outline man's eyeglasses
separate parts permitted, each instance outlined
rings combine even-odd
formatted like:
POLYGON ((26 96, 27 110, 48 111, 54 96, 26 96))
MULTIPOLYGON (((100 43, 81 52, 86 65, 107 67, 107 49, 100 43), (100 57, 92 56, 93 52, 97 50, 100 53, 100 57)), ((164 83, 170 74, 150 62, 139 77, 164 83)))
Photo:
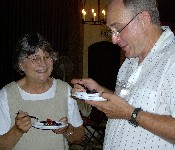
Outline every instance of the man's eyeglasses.
POLYGON ((117 37, 118 37, 123 30, 137 17, 140 13, 143 13, 141 12, 140 12, 134 16, 123 28, 118 31, 111 31, 110 36, 112 34, 113 35, 117 37))
POLYGON ((53 61, 53 58, 49 55, 45 56, 42 58, 39 56, 34 55, 32 56, 26 57, 26 58, 31 60, 31 62, 35 65, 39 65, 41 62, 43 58, 43 61, 47 64, 53 61))

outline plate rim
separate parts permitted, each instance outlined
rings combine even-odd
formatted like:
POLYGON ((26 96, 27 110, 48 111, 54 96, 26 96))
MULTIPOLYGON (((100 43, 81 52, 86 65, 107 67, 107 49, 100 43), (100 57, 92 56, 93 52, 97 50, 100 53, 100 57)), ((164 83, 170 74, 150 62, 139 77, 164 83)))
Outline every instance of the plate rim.
POLYGON ((74 96, 79 99, 82 100, 96 101, 104 101, 108 100, 101 97, 99 95, 100 94, 98 92, 95 96, 94 94, 89 94, 85 92, 80 92, 76 92, 71 95, 74 96), (81 94, 82 93, 82 95, 83 95, 85 96, 81 97, 81 94), (91 96, 90 97, 90 98, 87 97, 91 96))
POLYGON ((99 93, 94 93, 90 94, 92 93, 80 92, 76 92, 71 95, 80 95, 80 94, 88 96, 97 96, 98 95, 99 97, 99 93))
POLYGON ((61 125, 59 126, 54 126, 56 125, 52 126, 38 125, 37 125, 34 123, 40 122, 41 124, 41 121, 37 121, 33 123, 32 126, 33 127, 37 129, 41 129, 44 130, 44 129, 46 130, 50 130, 59 129, 67 126, 68 124, 63 123, 65 122, 55 121, 57 123, 61 123, 61 125))

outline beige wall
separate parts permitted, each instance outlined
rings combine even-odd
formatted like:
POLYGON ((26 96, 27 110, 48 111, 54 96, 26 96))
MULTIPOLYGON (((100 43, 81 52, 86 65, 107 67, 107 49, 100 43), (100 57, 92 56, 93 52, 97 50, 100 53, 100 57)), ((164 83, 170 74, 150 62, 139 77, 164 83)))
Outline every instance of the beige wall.
MULTIPOLYGON (((83 57, 83 77, 88 77, 88 47, 93 44, 97 42, 104 41, 110 41, 111 43, 111 37, 104 36, 107 31, 107 26, 103 24, 104 25, 98 25, 84 24, 84 40, 83 57), (103 33, 102 35, 100 34, 103 33)), ((89 20, 93 17, 91 11, 92 8, 97 8, 97 4, 98 0, 88 0, 86 3, 86 7, 87 15, 86 19, 89 20), (90 15, 87 14, 89 13, 90 15)), ((106 9, 107 5, 106 4, 106 0, 101 0, 101 12, 104 8, 106 12, 106 9)), ((123 51, 121 51, 120 62, 121 65, 125 59, 125 56, 123 51)), ((104 17, 102 13, 100 17, 102 18, 104 17)))
MULTIPOLYGON (((88 77, 88 47, 93 44, 97 42, 104 41, 108 41, 112 38, 102 35, 101 36, 101 32, 106 32, 107 28, 106 29, 106 25, 91 25, 91 23, 87 24, 84 24, 84 40, 83 57, 83 77, 88 77)), ((95 12, 97 12, 97 8, 98 0, 88 0, 85 5, 85 9, 87 13, 86 18, 86 20, 91 20, 91 19, 93 16, 91 12, 92 7, 94 10, 95 8, 95 12)), ((101 3, 100 7, 101 11, 100 12, 101 15, 99 16, 102 18, 104 17, 102 13, 101 12, 104 8, 106 12, 106 0, 101 0, 100 5, 101 3)))

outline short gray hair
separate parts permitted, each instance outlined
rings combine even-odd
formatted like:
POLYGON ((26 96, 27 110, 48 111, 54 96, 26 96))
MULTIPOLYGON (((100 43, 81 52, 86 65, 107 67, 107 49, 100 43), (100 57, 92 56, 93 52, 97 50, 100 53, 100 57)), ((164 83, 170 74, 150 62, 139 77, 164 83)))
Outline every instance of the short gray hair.
MULTIPOLYGON (((124 3, 125 8, 131 10, 132 13, 133 11, 133 15, 135 15, 140 12, 145 11, 146 11, 150 14, 152 22, 152 23, 157 25, 160 26, 160 18, 158 8, 158 4, 156 0, 123 0, 123 5, 124 3)), ((111 3, 115 5, 115 1, 117 0, 108 0, 108 5, 112 4, 111 3)))

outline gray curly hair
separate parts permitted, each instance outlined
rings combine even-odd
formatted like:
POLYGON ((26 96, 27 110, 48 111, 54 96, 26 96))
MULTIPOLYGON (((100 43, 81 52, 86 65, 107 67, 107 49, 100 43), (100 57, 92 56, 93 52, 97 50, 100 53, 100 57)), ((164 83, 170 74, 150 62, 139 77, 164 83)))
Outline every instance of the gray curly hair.
POLYGON ((31 34, 27 33, 19 40, 16 46, 16 48, 14 54, 13 62, 13 66, 18 72, 22 74, 21 70, 19 66, 19 64, 24 58, 36 53, 39 49, 41 49, 45 52, 49 53, 49 54, 55 62, 57 59, 57 52, 54 51, 51 47, 51 45, 46 38, 45 38, 38 33, 33 33, 31 34))

